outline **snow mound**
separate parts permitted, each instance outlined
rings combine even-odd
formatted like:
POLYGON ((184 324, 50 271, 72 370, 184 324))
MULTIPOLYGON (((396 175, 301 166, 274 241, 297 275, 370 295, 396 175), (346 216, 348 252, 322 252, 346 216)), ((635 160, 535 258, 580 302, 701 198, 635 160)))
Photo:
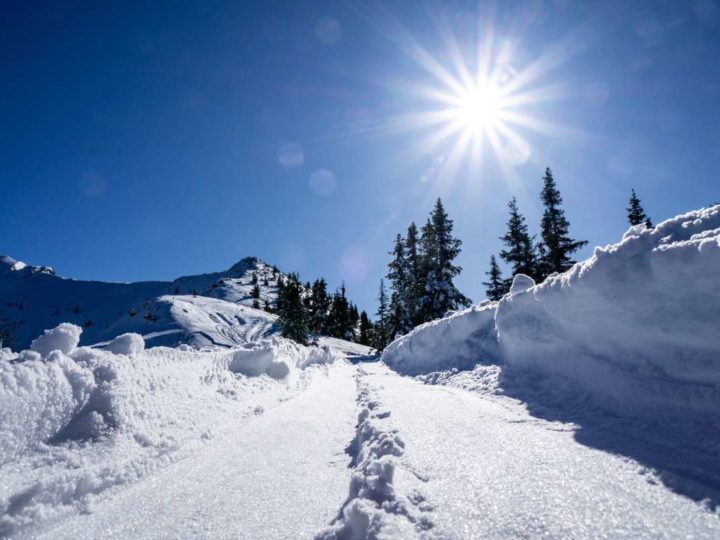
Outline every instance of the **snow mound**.
POLYGON ((279 337, 248 348, 197 350, 187 347, 180 349, 161 347, 144 350, 141 336, 126 333, 109 344, 106 350, 77 347, 81 328, 67 324, 45 332, 33 345, 36 350, 13 353, 4 351, 0 369, 0 481, 0 537, 15 536, 26 526, 73 508, 82 510, 94 496, 114 486, 130 483, 150 472, 181 457, 186 452, 238 422, 291 397, 306 387, 311 377, 325 370, 306 368, 335 361, 337 354, 328 347, 304 347, 279 337))
POLYGON ((119 336, 114 339, 106 346, 106 350, 115 354, 120 354, 128 356, 136 355, 142 353, 145 348, 145 343, 143 338, 141 335, 134 333, 127 333, 119 336))
POLYGON ((421 325, 408 334, 397 339, 386 348, 381 359, 395 371, 408 375, 412 375, 454 368, 467 369, 479 362, 495 362, 500 358, 494 317, 497 303, 486 302, 455 313, 450 316, 421 325))
POLYGON ((641 226, 630 228, 619 243, 596 248, 593 256, 562 274, 551 275, 544 283, 535 286, 527 276, 515 276, 511 292, 496 304, 486 303, 424 325, 389 345, 382 356, 383 361, 398 372, 414 375, 449 369, 470 369, 477 363, 499 362, 520 370, 547 376, 548 381, 589 395, 598 405, 617 414, 632 416, 720 417, 720 278, 720 205, 684 214, 663 222, 652 229, 641 226))
POLYGON ((50 330, 45 330, 44 334, 33 340, 30 346, 31 350, 37 352, 44 357, 48 356, 53 351, 59 351, 65 354, 71 354, 77 347, 79 343, 82 330, 79 326, 69 323, 63 323, 50 330))
POLYGON ((653 229, 633 226, 619 243, 596 249, 593 256, 570 270, 524 292, 508 295, 498 304, 496 323, 504 359, 507 364, 549 375, 559 375, 591 394, 602 406, 624 414, 656 415, 664 412, 720 415, 720 280, 716 277, 720 266, 720 205, 687 213, 661 223, 653 229))

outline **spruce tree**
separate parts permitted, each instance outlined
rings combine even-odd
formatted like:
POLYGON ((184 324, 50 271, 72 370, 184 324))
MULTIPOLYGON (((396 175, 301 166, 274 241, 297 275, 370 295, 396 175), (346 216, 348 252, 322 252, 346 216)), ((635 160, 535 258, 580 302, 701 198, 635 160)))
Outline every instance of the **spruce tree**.
POLYGON ((279 317, 278 321, 282 336, 293 340, 306 346, 307 342, 308 330, 305 318, 305 313, 301 299, 300 286, 297 280, 289 280, 288 284, 284 287, 282 303, 282 308, 279 312, 279 317))
POLYGON ((534 278, 537 276, 537 259, 533 241, 528 232, 528 228, 524 217, 519 211, 517 205, 517 201, 515 197, 507 204, 510 211, 510 216, 507 223, 508 230, 504 236, 500 238, 507 247, 500 252, 500 257, 507 263, 511 265, 511 275, 506 282, 506 286, 509 288, 515 275, 521 273, 534 278))
POLYGON ((541 193, 541 199, 545 208, 541 222, 541 234, 540 255, 535 277, 540 281, 553 272, 563 272, 569 269, 576 262, 570 257, 573 253, 586 245, 588 241, 578 241, 569 237, 569 223, 561 206, 562 198, 557 188, 550 168, 546 168, 543 189, 541 193))
POLYGON ((397 337, 406 333, 413 327, 410 315, 409 305, 411 292, 410 287, 410 275, 408 263, 405 256, 405 242, 399 233, 396 237, 395 246, 390 254, 394 256, 388 266, 389 268, 387 276, 392 290, 390 304, 390 326, 389 330, 391 336, 397 337))
POLYGON ((453 223, 444 209, 441 199, 438 198, 431 214, 427 233, 432 236, 425 243, 429 250, 425 253, 428 272, 426 284, 427 297, 425 319, 430 320, 442 317, 447 311, 469 306, 471 302, 454 286, 453 279, 463 270, 452 262, 460 254, 462 241, 452 236, 453 223))
POLYGON ((260 288, 258 284, 257 283, 252 287, 251 292, 251 298, 255 299, 259 299, 260 297, 260 288))
POLYGON ((413 221, 408 228, 405 243, 405 255, 407 263, 408 283, 407 298, 408 306, 407 306, 412 326, 416 326, 422 322, 421 314, 422 301, 425 285, 425 277, 423 271, 422 255, 420 247, 420 241, 418 235, 418 229, 413 221))
POLYGON ((494 301, 499 301, 507 291, 507 283, 502 278, 501 271, 496 259, 495 255, 491 255, 490 266, 490 270, 486 274, 488 277, 488 281, 483 283, 486 288, 486 294, 488 299, 494 301))
POLYGON ((376 350, 380 352, 384 349, 388 342, 388 302, 386 289, 383 281, 381 278, 380 283, 378 299, 378 309, 376 313, 376 320, 373 335, 373 340, 372 345, 376 350))
POLYGON ((630 205, 627 209, 629 223, 633 226, 645 223, 648 228, 652 228, 653 226, 649 216, 647 216, 642 206, 639 198, 638 198, 634 189, 631 190, 630 205))
POLYGON ((311 288, 312 306, 312 311, 309 320, 310 330, 317 335, 328 333, 328 326, 327 321, 330 304, 330 299, 327 293, 327 282, 322 278, 315 280, 311 288))
POLYGON ((359 331, 358 336, 357 342, 363 345, 370 346, 372 338, 372 324, 370 321, 366 312, 362 311, 360 315, 359 331))
POLYGON ((354 325, 355 321, 352 320, 352 313, 347 299, 345 286, 343 281, 340 288, 333 296, 328 318, 329 325, 328 332, 330 336, 342 339, 352 340, 354 336, 354 325))

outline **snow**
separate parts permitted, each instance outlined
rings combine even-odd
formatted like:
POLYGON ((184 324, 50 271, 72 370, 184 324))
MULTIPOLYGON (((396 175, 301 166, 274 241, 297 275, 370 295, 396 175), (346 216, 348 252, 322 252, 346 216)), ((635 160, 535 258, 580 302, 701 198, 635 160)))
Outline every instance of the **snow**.
POLYGON ((619 243, 596 249, 594 255, 565 273, 549 277, 544 283, 534 286, 527 276, 516 276, 511 292, 496 304, 483 304, 422 326, 391 344, 383 354, 383 361, 400 373, 414 375, 453 368, 466 370, 479 362, 495 362, 544 375, 553 383, 588 393, 597 405, 623 416, 651 417, 660 415, 696 418, 720 417, 720 282, 715 274, 720 266, 720 205, 680 215, 650 229, 640 226, 631 228, 619 243))
POLYGON ((142 353, 145 347, 145 343, 143 337, 138 334, 132 333, 127 333, 119 336, 112 340, 106 347, 107 350, 115 354, 120 354, 130 356, 136 355, 142 353))
POLYGON ((239 423, 243 423, 304 390, 314 377, 320 377, 339 356, 326 346, 306 348, 278 337, 246 348, 197 350, 158 347, 142 351, 138 336, 126 336, 108 344, 108 350, 74 347, 79 337, 79 328, 62 325, 44 334, 37 351, 15 354, 0 363, 0 476, 0 536, 13 534, 52 518, 88 508, 96 496, 131 483, 186 456, 239 423))
POLYGON ((53 351, 59 351, 65 354, 71 354, 77 347, 79 343, 82 330, 79 326, 69 323, 62 323, 53 329, 45 330, 44 334, 35 339, 30 345, 30 349, 40 354, 41 356, 46 357, 53 351))

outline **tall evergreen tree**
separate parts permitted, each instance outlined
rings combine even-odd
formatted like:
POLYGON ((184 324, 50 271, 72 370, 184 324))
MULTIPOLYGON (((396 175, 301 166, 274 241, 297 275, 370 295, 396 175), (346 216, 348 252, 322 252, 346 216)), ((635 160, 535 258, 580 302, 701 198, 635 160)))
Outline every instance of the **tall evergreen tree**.
POLYGON ((634 226, 643 223, 649 228, 653 228, 652 222, 645 212, 637 195, 634 189, 631 190, 630 205, 627 209, 629 223, 634 226))
POLYGON ((422 302, 425 286, 425 276, 423 270, 423 263, 417 227, 413 221, 408 228, 405 243, 405 253, 407 264, 408 282, 407 289, 408 287, 407 295, 408 309, 412 326, 416 326, 422 322, 421 312, 422 302))
POLYGON ((390 327, 389 329, 391 336, 396 337, 404 334, 412 329, 412 324, 409 307, 411 294, 409 269, 408 262, 405 256, 405 242, 399 233, 396 237, 395 246, 391 254, 393 258, 388 266, 389 268, 387 277, 391 285, 392 292, 390 303, 390 327))
POLYGON ((483 283, 486 288, 486 294, 488 299, 494 301, 499 301, 507 291, 507 282, 501 278, 501 271, 496 259, 495 255, 491 255, 490 268, 486 274, 488 277, 488 281, 483 283))
POLYGON ((374 329, 372 346, 378 351, 382 351, 389 341, 388 337, 389 315, 387 293, 383 280, 381 278, 378 297, 378 309, 376 313, 376 320, 374 329))
POLYGON ((279 312, 279 317, 278 321, 281 331, 281 335, 302 344, 307 345, 308 330, 305 315, 305 311, 302 304, 299 281, 291 279, 284 288, 282 303, 282 308, 279 312))
POLYGON ((462 241, 452 236, 453 223, 444 209, 441 199, 438 198, 430 217, 429 226, 423 229, 423 236, 430 235, 423 243, 427 248, 425 255, 428 272, 425 289, 427 294, 425 320, 430 320, 442 317, 447 311, 470 305, 470 301, 454 286, 453 279, 463 270, 452 262, 460 254, 462 241))
POLYGON ((534 278, 537 276, 537 258, 533 241, 528 232, 528 228, 524 217, 519 211, 517 205, 517 201, 515 197, 507 204, 510 211, 510 216, 507 223, 508 231, 500 238, 507 247, 500 252, 500 257, 507 263, 511 265, 511 275, 506 282, 508 288, 509 287, 515 275, 521 273, 534 278))
POLYGON ((362 311, 360 315, 359 331, 358 336, 358 343, 363 344, 361 345, 371 346, 372 334, 372 324, 370 321, 366 312, 362 311))
POLYGON ((544 183, 541 193, 541 199, 545 208, 541 222, 541 250, 535 277, 541 280, 554 272, 563 272, 569 269, 575 262, 571 257, 574 252, 586 245, 587 241, 580 241, 572 239, 569 235, 569 223, 561 206, 562 198, 557 187, 550 168, 546 168, 545 174, 543 179, 544 183))
POLYGON ((311 289, 312 303, 312 310, 309 321, 311 331, 317 334, 324 334, 328 333, 327 328, 327 322, 328 312, 330 308, 330 299, 327 292, 327 283, 322 277, 314 282, 311 289))
POLYGON ((352 320, 352 313, 347 299, 345 286, 343 281, 340 288, 333 296, 328 317, 328 332, 330 336, 342 339, 352 340, 354 336, 354 325, 355 321, 352 320))
POLYGON ((255 299, 259 299, 260 297, 260 288, 258 284, 257 283, 252 287, 251 292, 251 298, 255 299))

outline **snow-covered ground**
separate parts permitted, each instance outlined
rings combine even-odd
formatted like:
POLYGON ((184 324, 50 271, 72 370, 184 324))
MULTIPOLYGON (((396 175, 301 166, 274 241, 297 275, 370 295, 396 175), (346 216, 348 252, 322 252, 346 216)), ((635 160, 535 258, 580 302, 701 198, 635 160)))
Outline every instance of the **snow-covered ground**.
MULTIPOLYGON (((223 290, 202 295, 163 293, 152 304, 176 326, 157 327, 148 343, 188 341, 194 346, 145 348, 145 341, 115 325, 113 338, 96 348, 78 347, 80 328, 66 323, 32 341, 22 353, 1 352, 0 366, 0 535, 16 538, 146 538, 165 537, 357 539, 362 538, 720 538, 720 284, 720 210, 719 206, 681 215, 652 229, 632 228, 618 244, 596 249, 593 257, 538 286, 520 277, 501 302, 485 303, 422 326, 391 344, 376 363, 366 347, 322 337, 317 346, 303 347, 273 336, 273 316, 238 302, 223 290)), ((28 272, 29 277, 52 274, 15 263, 10 272, 28 272)))

